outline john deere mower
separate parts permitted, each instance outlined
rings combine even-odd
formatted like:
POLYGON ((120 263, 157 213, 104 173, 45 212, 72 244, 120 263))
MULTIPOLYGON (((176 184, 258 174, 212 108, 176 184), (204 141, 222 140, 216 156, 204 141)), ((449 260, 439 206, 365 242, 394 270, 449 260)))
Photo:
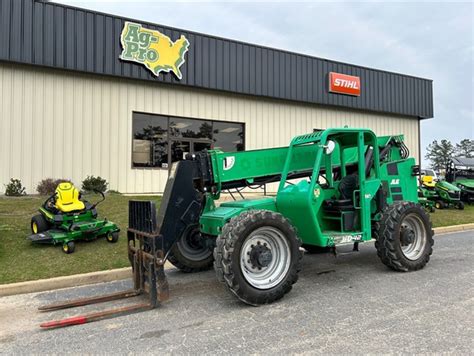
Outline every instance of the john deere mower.
POLYGON ((421 179, 421 184, 419 192, 419 196, 421 196, 433 202, 436 209, 442 209, 451 207, 455 207, 461 210, 465 209, 464 208, 464 203, 460 200, 461 194, 461 190, 454 185, 443 180, 443 181, 434 182, 433 177, 431 176, 423 176, 421 179))
POLYGON ((115 223, 111 222, 106 219, 98 219, 96 207, 100 203, 106 199, 102 192, 95 192, 102 196, 102 200, 94 204, 81 199, 79 191, 70 182, 63 182, 58 185, 54 194, 47 199, 39 209, 39 213, 31 218, 31 228, 32 234, 26 238, 34 243, 45 244, 61 244, 64 252, 68 254, 73 253, 75 249, 75 241, 80 240, 92 240, 104 235, 108 242, 114 243, 118 241, 120 230, 115 223))

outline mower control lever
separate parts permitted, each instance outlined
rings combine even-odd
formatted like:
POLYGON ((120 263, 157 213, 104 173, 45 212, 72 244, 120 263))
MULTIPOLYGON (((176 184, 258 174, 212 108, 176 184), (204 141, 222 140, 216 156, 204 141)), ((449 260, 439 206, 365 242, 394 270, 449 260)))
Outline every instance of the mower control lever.
POLYGON ((105 200, 105 196, 104 193, 98 190, 94 190, 94 191, 96 194, 100 194, 102 196, 102 200, 99 201, 92 205, 93 210, 98 204, 99 204, 105 200))

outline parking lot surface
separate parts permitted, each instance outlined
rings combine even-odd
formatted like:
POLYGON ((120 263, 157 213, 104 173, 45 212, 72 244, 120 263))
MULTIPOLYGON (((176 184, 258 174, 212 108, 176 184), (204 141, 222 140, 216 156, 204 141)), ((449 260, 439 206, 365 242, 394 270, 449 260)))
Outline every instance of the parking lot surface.
POLYGON ((341 248, 337 258, 330 254, 305 255, 300 278, 290 293, 277 303, 259 307, 250 307, 239 302, 216 279, 213 271, 190 275, 173 270, 167 272, 170 285, 171 299, 159 308, 149 311, 67 328, 41 331, 38 323, 113 306, 130 304, 137 300, 103 304, 43 314, 36 311, 37 306, 60 300, 111 292, 130 287, 131 281, 122 281, 68 289, 0 298, 0 354, 23 353, 161 353, 197 354, 208 353, 261 353, 265 354, 304 353, 409 353, 452 352, 458 354, 470 354, 474 348, 474 290, 473 253, 474 231, 435 236, 434 255, 425 269, 410 273, 397 273, 386 268, 378 259, 372 242, 361 246, 361 252, 351 253, 351 247, 341 248))

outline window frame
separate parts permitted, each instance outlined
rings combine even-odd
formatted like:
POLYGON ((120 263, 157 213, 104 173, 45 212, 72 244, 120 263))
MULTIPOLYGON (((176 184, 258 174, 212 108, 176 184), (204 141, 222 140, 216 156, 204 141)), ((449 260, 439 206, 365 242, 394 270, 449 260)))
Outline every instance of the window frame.
MULTIPOLYGON (((215 122, 222 123, 237 124, 242 125, 243 139, 242 137, 243 150, 245 150, 246 144, 246 122, 236 121, 222 120, 210 119, 199 117, 190 117, 173 115, 169 115, 158 113, 153 113, 142 111, 132 110, 131 121, 131 139, 130 143, 131 147, 131 169, 142 170, 165 170, 169 171, 173 162, 171 162, 171 146, 173 141, 188 141, 191 145, 195 142, 205 142, 209 140, 205 138, 191 138, 181 137, 171 138, 170 131, 170 121, 172 118, 181 119, 188 119, 200 121, 207 121, 212 123, 213 127, 215 122), (168 167, 150 166, 134 166, 133 157, 133 145, 134 135, 133 126, 134 114, 142 114, 146 115, 166 117, 167 121, 167 143, 168 167)), ((210 141, 212 142, 212 138, 210 141)))

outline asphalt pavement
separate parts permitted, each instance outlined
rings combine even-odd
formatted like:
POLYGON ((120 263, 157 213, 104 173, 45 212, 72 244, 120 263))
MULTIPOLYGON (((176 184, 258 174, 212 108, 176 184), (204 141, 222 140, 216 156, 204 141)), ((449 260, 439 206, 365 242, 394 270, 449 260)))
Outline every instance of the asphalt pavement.
POLYGON ((351 253, 350 247, 344 248, 336 258, 330 254, 304 256, 303 270, 292 291, 280 301, 267 306, 253 307, 242 304, 217 281, 213 271, 189 275, 173 270, 167 272, 170 285, 171 300, 154 310, 61 329, 41 330, 38 325, 43 321, 62 318, 113 306, 131 304, 139 298, 115 303, 108 303, 45 314, 35 310, 38 306, 60 300, 116 291, 132 286, 129 280, 53 291, 0 298, 0 354, 104 353, 123 354, 129 353, 184 354, 259 353, 263 354, 314 353, 360 354, 365 353, 439 353, 472 354, 474 350, 474 271, 473 254, 474 230, 436 236, 433 257, 424 270, 410 273, 392 272, 379 261, 372 242, 360 246, 361 252, 351 253))

